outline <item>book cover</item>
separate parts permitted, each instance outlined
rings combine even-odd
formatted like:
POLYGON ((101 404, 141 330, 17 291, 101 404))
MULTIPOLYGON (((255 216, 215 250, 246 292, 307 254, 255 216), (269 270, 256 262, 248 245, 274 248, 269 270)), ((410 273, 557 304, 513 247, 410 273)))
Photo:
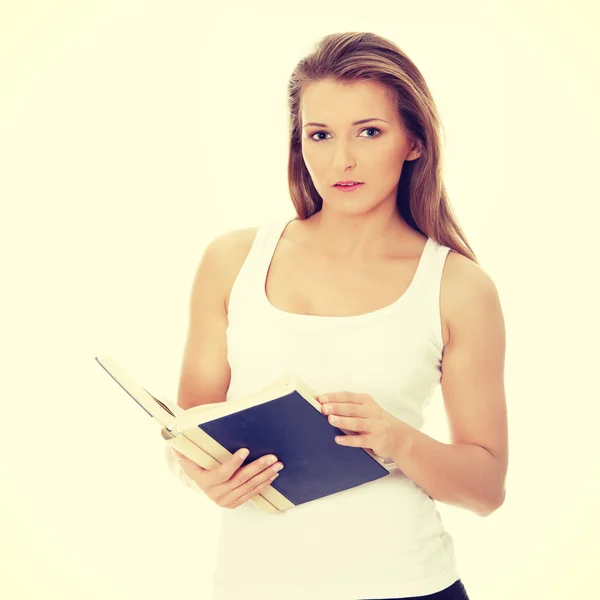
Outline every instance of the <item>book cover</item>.
POLYGON ((390 460, 379 457, 367 449, 340 445, 335 442, 335 435, 345 435, 346 431, 330 424, 311 388, 293 373, 287 373, 258 393, 241 400, 200 405, 186 410, 162 397, 157 398, 136 382, 114 358, 105 356, 96 360, 127 393, 151 416, 162 426, 162 437, 176 449, 204 468, 214 468, 226 461, 241 447, 251 450, 242 466, 270 453, 275 454, 284 465, 279 477, 253 499, 258 507, 269 512, 278 512, 385 477, 396 465, 390 460))

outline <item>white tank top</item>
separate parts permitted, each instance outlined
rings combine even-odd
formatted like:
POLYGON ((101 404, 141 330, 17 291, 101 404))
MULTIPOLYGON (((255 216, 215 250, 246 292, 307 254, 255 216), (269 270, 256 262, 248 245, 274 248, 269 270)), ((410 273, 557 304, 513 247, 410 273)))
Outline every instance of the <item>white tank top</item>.
MULTIPOLYGON (((389 476, 273 515, 264 513, 249 502, 234 509, 223 509, 212 600, 321 600, 349 600, 419 596, 441 591, 459 579, 452 540, 443 525, 433 499, 397 468, 389 476)), ((285 227, 292 219, 274 219, 261 226, 231 290, 228 311, 227 345, 231 379, 226 401, 234 402, 260 390, 289 370, 297 373, 317 394, 338 391, 368 392, 385 410, 420 430, 423 424, 423 411, 439 382, 443 342, 439 300, 442 271, 449 249, 428 238, 414 278, 406 292, 392 304, 372 312, 344 317, 292 314, 273 307, 266 295, 265 282, 273 254, 285 227)))

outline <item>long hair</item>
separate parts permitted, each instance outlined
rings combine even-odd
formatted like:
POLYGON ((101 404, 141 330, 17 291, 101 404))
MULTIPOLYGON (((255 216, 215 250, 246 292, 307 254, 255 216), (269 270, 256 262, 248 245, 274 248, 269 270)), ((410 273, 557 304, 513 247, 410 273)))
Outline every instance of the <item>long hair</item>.
POLYGON ((322 198, 315 188, 302 156, 300 110, 303 89, 307 84, 324 80, 338 82, 377 81, 388 89, 395 103, 398 115, 409 137, 420 144, 421 154, 417 159, 404 162, 398 188, 396 205, 402 218, 414 229, 474 261, 479 263, 453 213, 442 177, 442 165, 441 122, 431 93, 420 71, 401 49, 388 40, 370 32, 345 32, 327 35, 319 41, 313 51, 296 65, 288 83, 289 129, 288 181, 291 198, 299 219, 305 219, 322 209, 322 198))

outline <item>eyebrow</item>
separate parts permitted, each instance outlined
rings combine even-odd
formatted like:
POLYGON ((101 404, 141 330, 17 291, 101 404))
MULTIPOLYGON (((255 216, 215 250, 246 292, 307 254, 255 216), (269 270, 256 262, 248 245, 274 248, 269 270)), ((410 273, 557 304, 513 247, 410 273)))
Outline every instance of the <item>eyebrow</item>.
MULTIPOLYGON (((379 118, 365 118, 367 119, 363 119, 353 122, 352 125, 357 125, 373 121, 382 121, 388 123, 390 122, 379 118)), ((313 122, 309 122, 304 125, 303 128, 306 127, 310 126, 327 127, 327 125, 323 123, 313 122)))

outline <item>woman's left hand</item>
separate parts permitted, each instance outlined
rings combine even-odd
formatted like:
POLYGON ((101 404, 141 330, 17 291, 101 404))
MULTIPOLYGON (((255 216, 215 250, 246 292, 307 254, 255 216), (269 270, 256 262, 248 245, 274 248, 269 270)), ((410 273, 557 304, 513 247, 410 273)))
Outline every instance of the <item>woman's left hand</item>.
POLYGON ((335 441, 341 445, 368 448, 372 450, 374 454, 382 458, 389 458, 398 450, 401 421, 382 408, 368 393, 336 392, 319 395, 317 399, 321 404, 322 413, 327 415, 330 424, 342 429, 360 433, 360 435, 346 435, 336 436, 335 441))

